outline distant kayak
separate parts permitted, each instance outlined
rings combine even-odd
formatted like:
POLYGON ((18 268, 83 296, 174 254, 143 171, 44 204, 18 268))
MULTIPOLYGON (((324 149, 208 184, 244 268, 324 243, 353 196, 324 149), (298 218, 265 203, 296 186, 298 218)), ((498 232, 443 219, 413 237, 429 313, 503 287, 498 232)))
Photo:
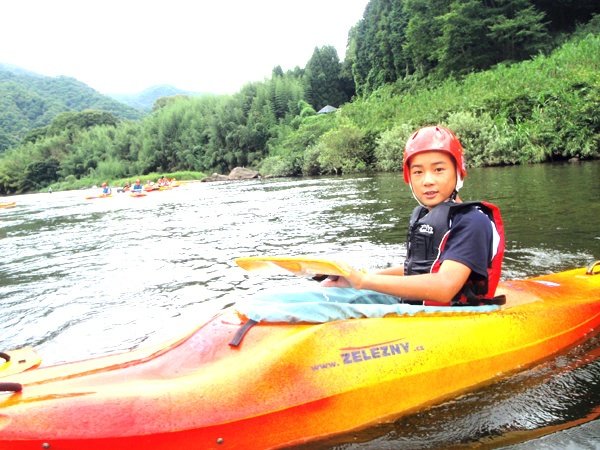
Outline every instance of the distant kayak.
POLYGON ((99 194, 101 195, 93 196, 95 195, 90 196, 86 196, 85 199, 88 200, 95 199, 112 198, 112 194, 99 194))
POLYGON ((132 197, 143 197, 147 196, 147 194, 143 192, 131 192, 130 195, 132 197))
POLYGON ((16 206, 16 202, 0 202, 0 208, 11 208, 16 206))
MULTIPOLYGON (((5 449, 171 449, 266 449, 307 443, 397 419, 534 364, 582 342, 600 329, 600 261, 589 267, 527 279, 501 282, 497 292, 507 297, 506 305, 439 307, 398 304, 397 314, 384 317, 341 320, 316 324, 251 322, 233 305, 190 332, 162 345, 78 362, 32 369, 0 378, 0 385, 7 392, 0 397, 0 448, 5 449)), ((309 265, 288 267, 284 269, 305 271, 309 265)))

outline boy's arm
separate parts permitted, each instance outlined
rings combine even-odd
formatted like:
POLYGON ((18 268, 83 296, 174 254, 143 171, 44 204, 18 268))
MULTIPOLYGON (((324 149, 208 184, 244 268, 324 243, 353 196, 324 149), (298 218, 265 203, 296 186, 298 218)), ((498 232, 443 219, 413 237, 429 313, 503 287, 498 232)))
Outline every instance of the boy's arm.
MULTIPOLYGON (((327 287, 353 287, 349 280, 344 277, 337 276, 318 275, 312 278, 317 281, 320 281, 322 286, 327 287)), ((393 276, 404 276, 404 265, 400 266, 392 267, 380 270, 374 273, 378 275, 393 276)), ((366 272, 360 271, 364 274, 366 272)))
POLYGON ((389 273, 385 274, 384 271, 376 273, 365 273, 361 271, 353 270, 348 277, 341 277, 336 281, 328 280, 326 285, 331 287, 336 286, 344 287, 349 285, 357 289, 368 289, 402 298, 419 299, 426 299, 449 304, 466 282, 471 272, 470 268, 463 264, 452 260, 445 260, 441 265, 437 273, 431 273, 407 276, 396 275, 389 273))
POLYGON ((392 267, 377 271, 376 273, 378 274, 385 275, 400 275, 400 276, 404 275, 404 266, 402 265, 400 266, 392 267))

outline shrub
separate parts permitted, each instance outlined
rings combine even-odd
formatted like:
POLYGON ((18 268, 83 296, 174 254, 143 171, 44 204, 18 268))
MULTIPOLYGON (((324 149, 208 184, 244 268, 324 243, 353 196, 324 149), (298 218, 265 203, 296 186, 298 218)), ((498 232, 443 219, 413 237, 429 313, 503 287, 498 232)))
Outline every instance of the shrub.
POLYGON ((375 166, 377 170, 384 171, 402 171, 403 153, 406 142, 410 136, 414 131, 414 126, 409 123, 405 123, 396 126, 389 130, 382 133, 376 141, 375 154, 375 166))

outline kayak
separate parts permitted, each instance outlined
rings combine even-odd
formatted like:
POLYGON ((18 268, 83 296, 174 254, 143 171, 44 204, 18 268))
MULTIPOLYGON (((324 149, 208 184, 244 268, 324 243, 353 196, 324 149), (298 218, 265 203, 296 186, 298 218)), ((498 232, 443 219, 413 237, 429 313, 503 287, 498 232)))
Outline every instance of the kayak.
POLYGON ((16 202, 0 202, 0 208, 11 208, 16 206, 16 202))
POLYGON ((587 267, 520 280, 501 281, 497 292, 506 296, 506 304, 477 307, 439 307, 404 305, 398 314, 384 317, 341 320, 315 324, 250 322, 233 305, 171 342, 129 352, 52 366, 35 368, 7 376, 0 375, 0 403, 0 448, 5 449, 181 449, 269 449, 309 443, 398 419, 525 368, 582 342, 600 330, 600 261, 587 267))
POLYGON ((96 195, 86 196, 85 199, 88 200, 97 199, 108 198, 112 198, 112 194, 99 194, 101 195, 96 195))

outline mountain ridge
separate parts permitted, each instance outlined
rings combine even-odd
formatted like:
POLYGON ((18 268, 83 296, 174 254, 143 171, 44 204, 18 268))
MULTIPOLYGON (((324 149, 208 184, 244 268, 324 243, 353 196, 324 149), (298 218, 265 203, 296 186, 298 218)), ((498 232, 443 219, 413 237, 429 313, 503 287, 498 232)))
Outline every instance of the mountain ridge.
POLYGON ((137 93, 109 93, 108 96, 122 103, 142 111, 148 112, 152 110, 154 104, 159 98, 179 95, 194 96, 211 95, 207 93, 190 91, 181 89, 169 84, 160 84, 151 86, 137 93))
POLYGON ((100 93, 84 83, 74 78, 66 76, 49 77, 16 66, 0 63, 0 152, 18 143, 30 130, 48 125, 58 114, 71 111, 78 112, 89 109, 109 112, 119 119, 130 120, 137 120, 144 116, 144 111, 139 110, 100 93))

